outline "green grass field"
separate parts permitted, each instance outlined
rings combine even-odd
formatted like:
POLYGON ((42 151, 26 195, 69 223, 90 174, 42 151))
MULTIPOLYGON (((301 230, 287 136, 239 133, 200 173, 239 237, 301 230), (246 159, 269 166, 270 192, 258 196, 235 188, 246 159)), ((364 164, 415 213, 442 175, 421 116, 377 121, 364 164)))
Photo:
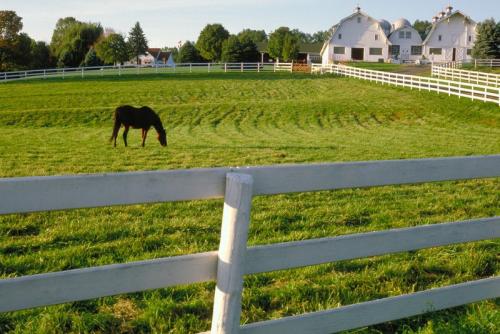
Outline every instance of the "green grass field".
MULTIPOLYGON (((0 177, 171 169, 203 167, 396 159, 495 154, 500 153, 500 109, 496 105, 342 78, 293 74, 213 74, 154 75, 15 82, 0 85, 0 177), (145 149, 140 146, 140 131, 130 131, 128 148, 112 148, 108 141, 111 134, 113 109, 120 104, 148 105, 158 111, 168 132, 169 146, 161 149, 152 131, 145 149)), ((218 246, 223 201, 189 202, 0 216, 0 274, 2 278, 215 250, 218 246)), ((498 275, 500 271, 500 244, 498 240, 480 242, 245 277, 242 321, 246 323, 315 311, 498 275)), ((263 197, 254 198, 249 243, 254 245, 340 235, 500 215, 500 184, 498 179, 491 179, 263 197)), ((214 284, 208 283, 118 296, 4 314, 0 314, 0 333, 194 333, 209 330, 214 284)), ((499 299, 357 330, 352 333, 494 333, 500 330, 499 299)))

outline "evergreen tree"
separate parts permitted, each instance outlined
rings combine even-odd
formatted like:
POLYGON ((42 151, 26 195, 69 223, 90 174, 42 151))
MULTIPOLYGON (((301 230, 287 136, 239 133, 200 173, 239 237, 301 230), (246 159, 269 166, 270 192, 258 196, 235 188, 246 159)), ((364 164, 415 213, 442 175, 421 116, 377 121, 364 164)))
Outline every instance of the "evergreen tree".
POLYGON ((144 33, 141 27, 139 22, 136 22, 135 26, 130 31, 127 43, 131 58, 135 56, 137 64, 139 64, 139 56, 145 53, 148 49, 148 43, 144 33))
POLYGON ((92 46, 87 53, 84 60, 81 65, 82 66, 92 67, 93 66, 99 66, 103 65, 103 64, 102 60, 98 57, 94 48, 92 46))
POLYGON ((495 19, 491 18, 479 24, 477 30, 477 34, 475 44, 473 48, 472 54, 475 59, 492 59, 500 57, 500 29, 499 24, 495 23, 495 19))
POLYGON ((199 62, 202 60, 200 55, 194 44, 194 43, 188 41, 182 45, 179 50, 176 58, 174 58, 175 62, 178 63, 194 63, 199 62))
POLYGON ((220 24, 208 24, 202 31, 196 43, 196 47, 200 53, 202 57, 210 61, 217 61, 221 60, 222 50, 222 46, 224 41, 229 38, 229 32, 220 24))
POLYGON ((37 42, 33 41, 31 47, 31 59, 30 68, 35 69, 41 69, 50 68, 54 66, 53 59, 51 55, 49 46, 45 42, 41 41, 37 42))

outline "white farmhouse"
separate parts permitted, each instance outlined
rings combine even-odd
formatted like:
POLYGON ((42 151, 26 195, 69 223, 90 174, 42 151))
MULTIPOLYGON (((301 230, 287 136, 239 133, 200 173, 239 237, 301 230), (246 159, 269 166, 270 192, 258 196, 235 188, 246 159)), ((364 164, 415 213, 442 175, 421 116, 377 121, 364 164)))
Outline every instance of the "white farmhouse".
POLYGON ((471 53, 476 37, 476 30, 477 24, 468 16, 459 11, 453 11, 453 7, 449 6, 433 18, 433 27, 429 34, 423 43, 423 51, 425 56, 432 61, 439 62, 461 61, 473 59, 471 53))
POLYGON ((390 27, 389 39, 391 43, 389 47, 389 54, 390 58, 397 59, 403 61, 415 61, 421 59, 423 54, 422 45, 422 39, 418 31, 414 29, 409 21, 403 18, 401 18, 393 23, 390 27))
POLYGON ((373 18, 361 11, 360 7, 356 7, 355 12, 351 15, 345 18, 332 28, 332 34, 330 39, 326 41, 321 51, 322 63, 326 65, 334 62, 343 61, 359 60, 368 61, 383 61, 389 57, 389 47, 391 43, 388 38, 386 32, 382 26, 384 23, 373 18))

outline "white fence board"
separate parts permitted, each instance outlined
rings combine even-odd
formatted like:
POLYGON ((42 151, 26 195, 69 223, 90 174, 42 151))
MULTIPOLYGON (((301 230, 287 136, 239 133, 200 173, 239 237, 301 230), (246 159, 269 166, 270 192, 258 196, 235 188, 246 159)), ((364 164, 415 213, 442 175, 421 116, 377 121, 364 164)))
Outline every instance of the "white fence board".
POLYGON ((246 273, 251 274, 281 270, 360 258, 448 245, 467 242, 485 240, 495 238, 500 238, 500 217, 491 218, 452 223, 421 226, 403 229, 398 229, 361 234, 343 236, 334 238, 317 239, 255 247, 250 249, 247 258, 246 273))
POLYGON ((217 252, 210 252, 177 257, 104 266, 27 276, 16 278, 0 280, 0 312, 12 311, 35 307, 89 299, 119 294, 135 292, 166 287, 215 280, 217 270, 217 252))
POLYGON ((483 300, 500 297, 500 277, 487 279, 444 287, 406 295, 386 298, 325 311, 251 324, 243 326, 239 332, 242 334, 325 334, 372 325, 458 306, 483 300))
MULTIPOLYGON (((215 280, 217 271, 217 252, 205 253, 169 258, 65 271, 0 280, 0 312, 11 311, 40 306, 141 291, 178 285, 202 282, 215 280)), ((500 217, 455 223, 431 225, 361 234, 256 247, 248 248, 244 268, 245 274, 252 274, 358 258, 427 248, 464 242, 476 241, 500 237, 500 217)))
POLYGON ((174 201, 220 198, 224 197, 225 175, 231 172, 250 174, 255 178, 254 195, 260 195, 329 190, 402 184, 496 177, 500 176, 500 155, 489 156, 365 162, 307 165, 284 165, 272 167, 197 169, 190 170, 69 176, 14 178, 0 179, 0 214, 109 206, 174 201))

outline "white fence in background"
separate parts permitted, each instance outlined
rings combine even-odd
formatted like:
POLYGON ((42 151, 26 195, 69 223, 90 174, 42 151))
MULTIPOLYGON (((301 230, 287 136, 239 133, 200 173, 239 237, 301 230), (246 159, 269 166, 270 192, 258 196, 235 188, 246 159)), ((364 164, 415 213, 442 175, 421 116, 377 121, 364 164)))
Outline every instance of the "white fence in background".
POLYGON ((500 177, 500 155, 475 157, 364 162, 310 165, 290 165, 271 167, 226 168, 72 176, 16 178, 0 179, 0 214, 7 214, 134 204, 224 198, 224 208, 219 251, 145 261, 80 269, 0 280, 0 313, 35 307, 213 280, 217 280, 211 333, 329 333, 371 325, 493 298, 500 298, 500 276, 342 307, 336 309, 240 326, 241 298, 244 275, 274 271, 447 245, 500 238, 500 217, 391 230, 337 237, 276 244, 247 248, 247 238, 251 205, 253 196, 431 182, 500 177))
POLYGON ((475 68, 480 67, 489 67, 491 68, 496 67, 500 67, 500 59, 479 59, 474 61, 475 67, 475 68))
POLYGON ((317 73, 321 74, 328 73, 334 74, 366 80, 378 83, 406 87, 413 89, 432 91, 449 95, 468 98, 474 100, 479 100, 485 102, 492 102, 500 105, 500 88, 484 85, 480 85, 472 83, 411 75, 380 71, 373 70, 334 64, 328 65, 312 64, 312 73, 317 73))
POLYGON ((86 67, 47 69, 10 72, 0 72, 0 82, 4 82, 16 80, 32 79, 61 78, 79 77, 83 78, 110 75, 123 75, 146 74, 177 73, 195 73, 250 72, 274 72, 286 70, 292 72, 292 63, 197 63, 184 63, 172 65, 127 65, 86 67))
POLYGON ((482 85, 485 85, 495 87, 500 87, 500 74, 495 74, 476 71, 463 70, 458 68, 452 64, 445 64, 443 65, 432 65, 432 75, 439 78, 455 80, 482 85))
POLYGON ((276 63, 274 68, 275 72, 293 72, 293 63, 276 63))

